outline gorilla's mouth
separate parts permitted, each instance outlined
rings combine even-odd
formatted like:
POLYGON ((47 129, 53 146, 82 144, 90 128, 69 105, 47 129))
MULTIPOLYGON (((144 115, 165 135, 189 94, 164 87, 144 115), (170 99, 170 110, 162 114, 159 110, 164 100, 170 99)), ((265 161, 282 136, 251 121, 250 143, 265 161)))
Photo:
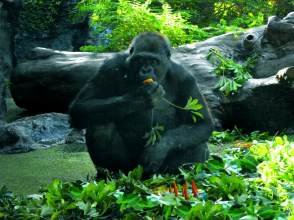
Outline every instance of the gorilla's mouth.
POLYGON ((145 85, 149 85, 153 83, 155 81, 151 78, 146 78, 148 79, 143 80, 143 84, 145 85))
POLYGON ((156 81, 157 81, 157 76, 156 78, 155 74, 149 73, 150 74, 141 75, 140 77, 140 81, 144 83, 146 80, 146 82, 150 82, 150 84, 156 81))

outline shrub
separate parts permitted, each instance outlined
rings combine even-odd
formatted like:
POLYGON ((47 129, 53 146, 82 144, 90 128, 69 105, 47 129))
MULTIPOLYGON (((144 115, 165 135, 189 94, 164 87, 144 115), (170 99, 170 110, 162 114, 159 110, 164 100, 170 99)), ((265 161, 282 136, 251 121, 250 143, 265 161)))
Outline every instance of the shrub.
POLYGON ((25 0, 23 8, 20 14, 20 20, 19 18, 21 30, 22 29, 29 32, 41 32, 48 31, 51 26, 55 23, 59 10, 61 4, 63 0, 25 0))
MULTIPOLYGON (((90 25, 95 33, 99 34, 110 28, 110 32, 105 34, 105 36, 110 42, 99 48, 99 51, 103 50, 114 51, 122 50, 127 48, 133 38, 141 32, 154 31, 160 32, 168 37, 174 46, 180 45, 191 41, 191 39, 186 31, 184 30, 186 26, 186 22, 179 13, 172 13, 170 6, 166 3, 162 4, 161 10, 151 10, 150 6, 153 1, 149 0, 144 3, 140 3, 136 1, 131 2, 127 0, 121 0, 117 1, 111 0, 103 0, 99 1, 95 0, 85 0, 87 1, 80 2, 77 7, 80 13, 77 16, 84 16, 86 12, 90 14, 90 25)), ((84 46, 82 50, 86 50, 84 46)))

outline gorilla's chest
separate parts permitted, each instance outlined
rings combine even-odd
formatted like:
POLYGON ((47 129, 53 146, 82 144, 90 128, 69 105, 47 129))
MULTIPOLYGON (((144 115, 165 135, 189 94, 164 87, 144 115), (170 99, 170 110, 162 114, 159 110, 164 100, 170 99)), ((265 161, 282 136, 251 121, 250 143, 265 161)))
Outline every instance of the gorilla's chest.
POLYGON ((160 100, 153 109, 150 109, 139 112, 134 113, 125 118, 119 125, 120 131, 123 137, 129 140, 137 140, 138 142, 143 141, 142 137, 147 133, 150 132, 151 128, 157 125, 163 126, 165 131, 175 127, 176 119, 176 112, 175 108, 163 100, 160 100))
POLYGON ((175 108, 168 103, 163 99, 159 101, 152 111, 153 111, 153 120, 154 124, 157 124, 162 125, 166 128, 171 128, 175 126, 175 120, 176 112, 175 108))

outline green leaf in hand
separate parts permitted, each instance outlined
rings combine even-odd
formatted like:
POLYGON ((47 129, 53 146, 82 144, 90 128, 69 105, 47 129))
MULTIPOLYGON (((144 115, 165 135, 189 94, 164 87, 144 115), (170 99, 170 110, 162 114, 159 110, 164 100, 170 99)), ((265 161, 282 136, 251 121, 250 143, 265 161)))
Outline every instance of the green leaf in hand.
POLYGON ((198 99, 194 99, 191 97, 189 97, 188 101, 185 107, 183 108, 188 111, 192 114, 191 116, 194 123, 196 123, 198 117, 204 119, 203 115, 199 112, 203 107, 203 105, 199 103, 198 99))
POLYGON ((145 145, 145 146, 149 146, 153 145, 161 139, 163 131, 164 131, 164 126, 157 124, 155 126, 151 128, 151 131, 145 134, 143 138, 146 139, 147 139, 147 141, 145 145))

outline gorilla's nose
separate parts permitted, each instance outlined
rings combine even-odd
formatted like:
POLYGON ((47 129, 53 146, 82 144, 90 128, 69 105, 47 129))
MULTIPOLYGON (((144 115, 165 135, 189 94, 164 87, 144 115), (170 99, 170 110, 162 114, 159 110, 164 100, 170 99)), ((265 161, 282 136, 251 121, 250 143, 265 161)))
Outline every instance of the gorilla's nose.
POLYGON ((141 68, 143 74, 146 74, 153 73, 153 68, 150 66, 143 66, 142 69, 141 68))

